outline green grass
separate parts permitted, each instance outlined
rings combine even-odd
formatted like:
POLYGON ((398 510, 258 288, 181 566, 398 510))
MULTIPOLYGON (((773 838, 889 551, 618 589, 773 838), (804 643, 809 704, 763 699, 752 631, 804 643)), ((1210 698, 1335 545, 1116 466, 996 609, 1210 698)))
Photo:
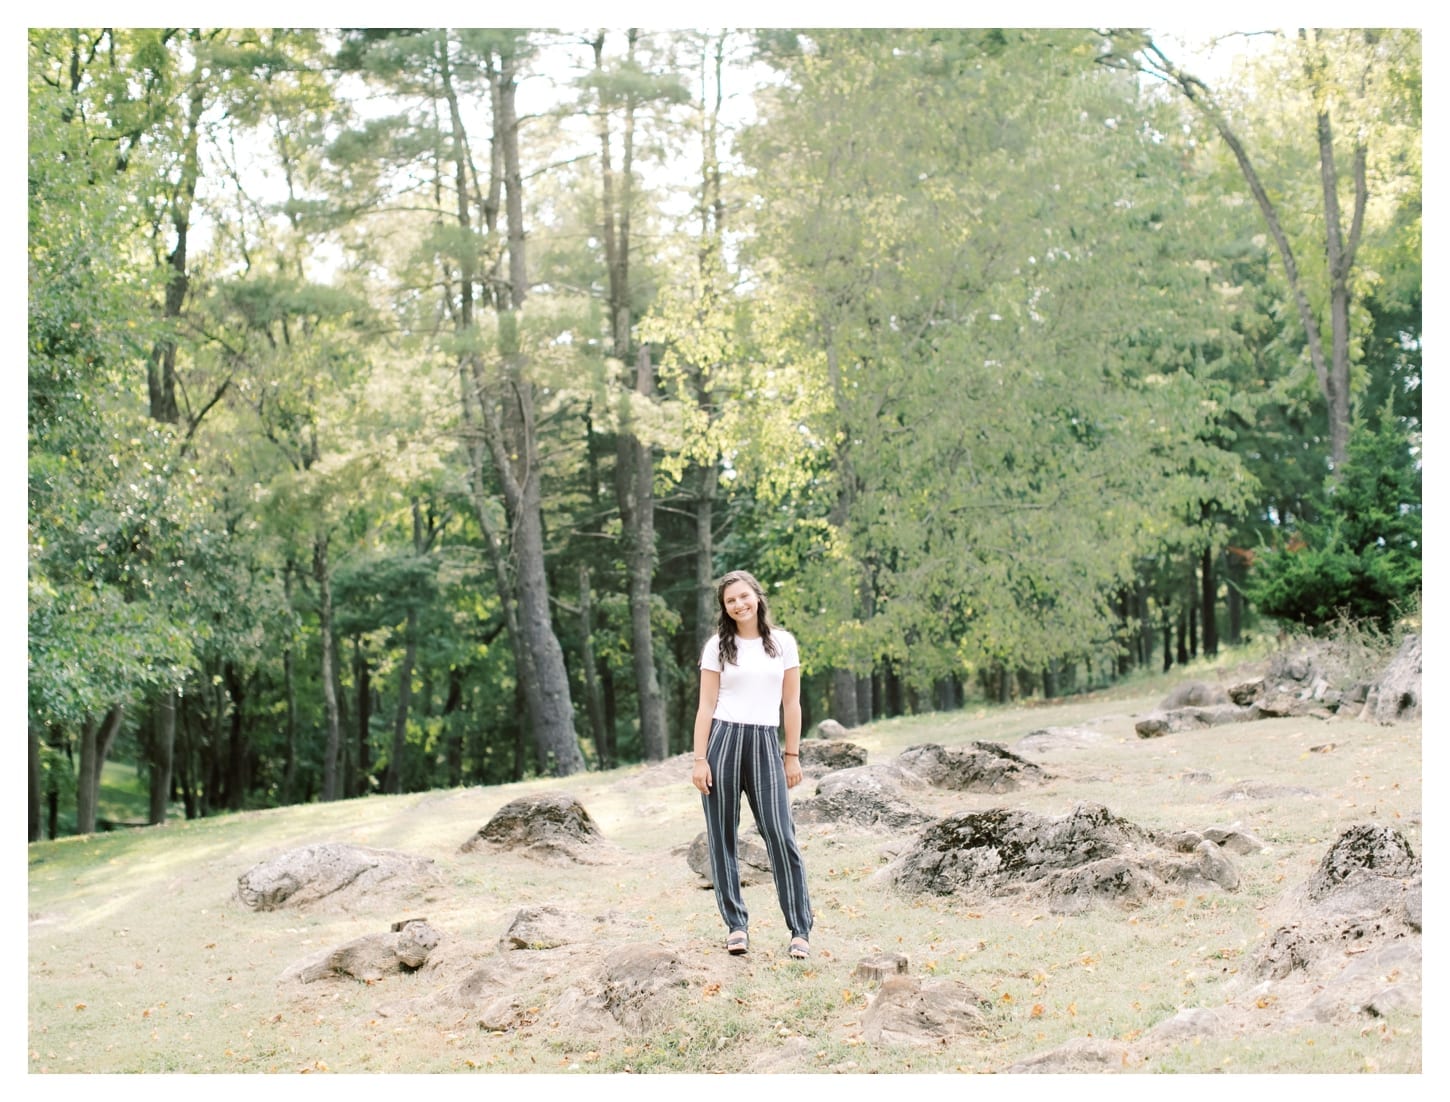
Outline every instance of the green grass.
MULTIPOLYGON (((1181 679, 1217 677, 1209 666, 1084 697, 1025 707, 985 708, 878 723, 849 733, 879 763, 920 742, 1012 741, 1034 728, 1095 722, 1107 737, 1096 749, 1059 752, 1042 761, 1055 778, 1045 787, 997 796, 912 791, 908 798, 939 813, 1007 805, 1060 816, 1078 801, 1099 802, 1145 827, 1187 829, 1238 822, 1269 844, 1264 852, 1234 859, 1243 881, 1239 892, 1185 893, 1127 912, 1106 906, 1066 918, 1026 899, 903 898, 880 876, 895 842, 879 833, 809 825, 800 830, 817 918, 810 963, 786 962, 784 929, 769 884, 746 889, 754 936, 748 958, 726 958, 714 903, 675 852, 701 829, 698 795, 670 764, 511 785, 317 804, 38 843, 29 846, 28 1071, 49 1072, 743 1073, 756 1069, 849 1074, 993 1072, 1082 1035, 1131 1042, 1184 1007, 1221 1005, 1239 985, 1283 893, 1303 883, 1339 830, 1371 818, 1400 828, 1420 853, 1420 728, 1287 718, 1141 741, 1131 724, 1181 679), (576 1038, 550 1026, 547 1010, 587 969, 568 960, 518 993, 539 1017, 505 1032, 482 1031, 468 1015, 382 1014, 380 1006, 432 992, 424 975, 392 977, 372 986, 346 981, 283 987, 277 977, 294 961, 421 912, 449 938, 491 947, 520 906, 549 903, 583 915, 614 911, 633 923, 628 936, 673 949, 701 973, 669 1019, 645 1035, 576 1038), (233 898, 238 875, 282 850, 321 841, 346 841, 432 857, 441 885, 419 898, 343 911, 249 913, 233 898), (883 951, 904 952, 916 977, 959 980, 991 1001, 983 1033, 924 1048, 870 1044, 860 1023, 876 986, 852 974, 859 960, 883 951), (558 866, 457 852, 503 803, 529 791, 572 791, 598 823, 616 856, 597 866, 558 866), (1314 788, 1318 797, 1221 802, 1213 794, 1244 778, 1314 788), (1184 785, 1185 771, 1210 772, 1208 786, 1184 785), (1332 740, 1334 753, 1308 752, 1332 740)), ((1158 1052, 1139 1072, 1417 1072, 1422 1061, 1419 1015, 1221 1037, 1158 1052)))

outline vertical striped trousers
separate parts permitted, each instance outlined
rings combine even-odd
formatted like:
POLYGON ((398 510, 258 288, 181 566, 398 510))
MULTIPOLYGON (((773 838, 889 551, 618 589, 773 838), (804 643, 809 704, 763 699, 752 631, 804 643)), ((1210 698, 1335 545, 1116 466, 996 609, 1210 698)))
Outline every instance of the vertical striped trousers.
POLYGON ((712 879, 719 910, 728 930, 748 929, 748 913, 742 897, 737 851, 742 792, 748 801, 770 858, 780 907, 792 936, 809 938, 813 920, 808 894, 803 860, 795 836, 777 727, 725 722, 713 719, 706 754, 713 781, 709 794, 702 794, 712 879))

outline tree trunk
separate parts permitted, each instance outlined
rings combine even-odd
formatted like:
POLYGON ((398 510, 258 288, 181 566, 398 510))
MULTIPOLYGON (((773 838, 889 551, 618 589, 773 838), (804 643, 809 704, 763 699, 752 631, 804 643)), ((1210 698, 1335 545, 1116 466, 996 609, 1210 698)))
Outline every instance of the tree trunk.
POLYGON ((1163 647, 1163 662, 1162 669, 1166 674, 1173 666, 1173 637, 1171 608, 1166 604, 1161 610, 1162 619, 1161 624, 1163 647))
MULTIPOLYGON (((627 412, 621 423, 617 477, 618 495, 627 561, 632 651, 639 706, 641 739, 645 761, 663 761, 668 752, 663 699, 655 664, 651 608, 655 550, 652 449, 634 435, 632 421, 627 412)), ((646 398, 653 390, 653 375, 648 346, 640 347, 635 392, 646 398)), ((630 397, 625 396, 626 412, 630 397)))
MULTIPOLYGON (((1316 137, 1318 141, 1330 302, 1331 354, 1326 362, 1319 321, 1311 304, 1288 237, 1280 222, 1278 211, 1238 135, 1205 84, 1174 66, 1150 39, 1143 46, 1147 69, 1169 80, 1210 121, 1233 154, 1281 258, 1290 292, 1305 334, 1305 343, 1330 417, 1330 459, 1336 471, 1346 459, 1349 424, 1349 313, 1351 278, 1367 202, 1366 149, 1361 138, 1354 149, 1354 210, 1348 239, 1344 240, 1338 199, 1339 179, 1335 168, 1331 119, 1326 107, 1316 117, 1316 137)), ((1330 102, 1320 78, 1323 66, 1304 30, 1299 31, 1305 51, 1305 67, 1319 103, 1330 102)))
POLYGON ((1218 644, 1215 608, 1217 585, 1214 564, 1214 553, 1211 545, 1204 548, 1202 555, 1201 571, 1202 589, 1202 617, 1203 655, 1210 658, 1217 656, 1218 644))
POLYGON ((42 836, 42 801, 40 735, 33 725, 28 725, 28 744, 27 765, 28 787, 28 841, 33 842, 40 840, 42 836))
MULTIPOLYGON (((189 289, 188 244, 191 211, 200 175, 199 136, 205 101, 201 67, 199 62, 189 92, 179 180, 169 213, 175 240, 168 258, 168 273, 162 317, 170 324, 179 318, 189 289)), ((167 335, 154 348, 148 368, 148 387, 151 418, 171 425, 181 420, 177 397, 176 359, 177 343, 174 337, 167 335)))
POLYGON ((612 769, 615 765, 615 748, 605 725, 604 706, 593 642, 594 616, 591 577, 588 565, 581 563, 578 569, 579 583, 581 648, 587 710, 593 735, 600 770, 612 769))
POLYGON ((1236 555, 1227 558, 1225 571, 1226 589, 1226 601, 1228 616, 1228 643, 1236 646, 1242 642, 1242 627, 1244 603, 1241 588, 1244 573, 1242 560, 1236 555))
MULTIPOLYGON (((280 797, 282 806, 288 806, 294 802, 296 786, 297 752, 297 708, 294 649, 288 642, 282 654, 286 711, 284 763, 280 797)), ((292 608, 292 582, 295 565, 289 557, 284 570, 284 591, 287 608, 292 608)))
POLYGON ((370 729, 372 696, 370 664, 360 637, 354 636, 353 641, 353 667, 357 718, 354 743, 357 752, 356 769, 350 773, 349 783, 344 786, 344 791, 353 796, 367 795, 371 761, 370 729))
POLYGON ((699 657, 707 640, 716 633, 718 618, 718 603, 715 590, 714 541, 714 503, 718 488, 718 467, 712 462, 700 468, 701 488, 695 503, 695 523, 696 537, 694 553, 696 606, 696 623, 695 660, 699 657))
POLYGON ((443 712, 445 731, 445 756, 447 783, 449 788, 458 787, 462 782, 463 747, 464 743, 459 714, 463 698, 463 671, 455 666, 449 670, 449 689, 443 712))
POLYGON ((100 722, 87 722, 82 729, 80 760, 77 767, 76 830, 78 834, 89 834, 95 831, 97 823, 99 787, 103 764, 111 744, 118 733, 123 719, 123 707, 116 704, 100 722))
POLYGON ((1124 677, 1131 671, 1135 655, 1131 633, 1131 595, 1129 590, 1125 588, 1118 591, 1117 608, 1119 627, 1119 639, 1123 640, 1123 644, 1119 652, 1117 662, 1117 677, 1124 677))
POLYGON ((1190 569, 1187 589, 1185 595, 1185 604, 1187 608, 1188 622, 1187 633, 1190 659, 1197 659, 1199 651, 1199 638, 1198 627, 1200 596, 1198 589, 1198 574, 1196 569, 1190 569))
POLYGON ((504 363, 508 396, 505 432, 504 416, 495 407, 487 441, 503 485, 517 570, 520 626, 529 667, 526 690, 533 727, 532 734, 539 765, 558 776, 571 775, 584 767, 573 722, 573 709, 563 652, 552 627, 544 549, 539 454, 532 385, 524 369, 525 354, 520 344, 518 314, 526 299, 527 281, 522 185, 516 103, 516 58, 505 54, 497 80, 499 115, 495 122, 497 139, 502 143, 509 266, 510 309, 500 313, 500 350, 504 363))
POLYGON ((403 766, 406 743, 406 736, 411 698, 413 670, 416 662, 418 613, 416 607, 409 607, 407 614, 405 629, 405 651, 402 666, 399 672, 398 702, 394 726, 392 747, 384 790, 393 794, 401 794, 404 790, 403 766))
POLYGON ((193 729, 194 709, 187 708, 184 697, 179 721, 178 747, 176 772, 183 802, 184 817, 188 822, 199 818, 200 811, 193 773, 194 747, 195 739, 193 729))
POLYGON ((875 717, 876 711, 874 688, 874 680, 870 674, 857 676, 857 691, 856 695, 858 719, 860 723, 869 723, 875 717))
POLYGON ((224 795, 224 806, 229 810, 239 810, 243 807, 247 788, 245 772, 246 740, 244 721, 244 711, 246 688, 244 680, 234 663, 228 661, 224 667, 224 678, 230 702, 224 795))
POLYGON ((151 772, 149 786, 149 810, 148 821, 152 826, 166 823, 173 781, 176 727, 176 696, 168 691, 157 702, 151 718, 152 728, 151 754, 150 758, 151 772))
POLYGON ((1151 668, 1153 655, 1153 626, 1150 613, 1147 586, 1140 581, 1136 586, 1134 594, 1135 612, 1138 623, 1137 666, 1145 670, 1151 668))
MULTIPOLYGON (((1333 128, 1328 105, 1316 114, 1316 126, 1324 215, 1325 249, 1329 279, 1331 356, 1319 380, 1329 408, 1330 454, 1335 472, 1346 462, 1351 413, 1350 392, 1350 316, 1353 295, 1351 281, 1368 198, 1366 165, 1367 150, 1362 136, 1354 142, 1351 176, 1354 190, 1354 205, 1348 236, 1344 232, 1339 201, 1340 181, 1335 159, 1333 128)), ((1321 86, 1322 59, 1311 52, 1305 64, 1316 102, 1327 105, 1330 101, 1329 92, 1321 86)), ((1301 29, 1300 37, 1309 51, 1307 32, 1301 29)))
POLYGON ((848 729, 856 727, 860 724, 856 696, 857 690, 856 677, 850 670, 837 669, 832 672, 830 695, 831 717, 848 729))
MULTIPOLYGON (((651 606, 655 553, 652 448, 636 435, 630 392, 621 394, 616 470, 616 494, 620 512, 628 582, 632 652, 643 754, 646 761, 662 761, 668 751, 663 700, 654 659, 651 606)), ((629 361, 632 335, 630 267, 633 188, 632 171, 636 101, 631 91, 623 94, 622 167, 617 179, 613 167, 609 112, 602 98, 598 106, 603 230, 609 297, 609 313, 614 357, 626 365, 629 361)), ((648 346, 641 346, 636 357, 633 393, 648 402, 654 391, 654 374, 648 346)), ((603 32, 593 42, 596 74, 603 75, 603 32)), ((634 62, 638 31, 627 31, 629 65, 634 62)))
POLYGON ((342 794, 339 785, 338 767, 341 747, 341 732, 336 684, 336 665, 330 571, 328 560, 328 540, 326 536, 319 536, 314 539, 313 574, 319 588, 319 608, 321 655, 321 683, 323 688, 326 729, 326 735, 323 759, 321 801, 326 802, 337 800, 342 794))

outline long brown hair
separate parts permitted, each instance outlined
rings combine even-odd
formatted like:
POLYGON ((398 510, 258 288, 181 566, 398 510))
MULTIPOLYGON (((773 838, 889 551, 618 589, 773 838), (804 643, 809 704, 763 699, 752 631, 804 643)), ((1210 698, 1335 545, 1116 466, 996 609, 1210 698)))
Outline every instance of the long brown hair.
POLYGON ((772 637, 773 624, 770 618, 767 599, 759 582, 749 572, 739 570, 728 573, 720 579, 717 588, 719 650, 722 663, 737 664, 736 624, 726 611, 724 597, 726 589, 739 582, 744 582, 751 587, 757 598, 757 621, 764 650, 767 655, 774 657, 779 653, 778 645, 772 637))

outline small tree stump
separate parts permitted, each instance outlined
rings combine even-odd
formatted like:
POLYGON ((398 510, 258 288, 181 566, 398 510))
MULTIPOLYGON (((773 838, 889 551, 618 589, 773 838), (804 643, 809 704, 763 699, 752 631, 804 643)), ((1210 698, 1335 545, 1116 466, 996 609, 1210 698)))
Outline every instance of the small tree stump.
POLYGON ((883 954, 873 957, 863 958, 856 967, 852 975, 871 981, 880 982, 889 976, 906 974, 909 970, 909 960, 904 954, 883 954))

